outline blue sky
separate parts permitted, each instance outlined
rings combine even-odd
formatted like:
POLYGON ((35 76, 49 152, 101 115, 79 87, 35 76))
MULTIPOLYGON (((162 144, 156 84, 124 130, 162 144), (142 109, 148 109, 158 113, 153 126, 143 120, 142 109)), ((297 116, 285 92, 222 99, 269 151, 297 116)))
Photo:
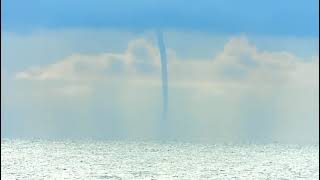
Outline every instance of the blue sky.
POLYGON ((145 0, 129 1, 125 0, 111 1, 105 1, 99 0, 95 1, 71 0, 67 1, 59 0, 49 0, 45 1, 37 0, 24 1, 12 0, 2 0, 2 24, 4 30, 17 31, 24 31, 39 28, 64 28, 68 27, 121 28, 137 30, 155 28, 177 29, 185 31, 192 30, 229 33, 243 32, 250 33, 281 35, 308 36, 318 36, 319 8, 318 10, 319 1, 315 0, 302 1, 300 0, 288 0, 278 1, 274 0, 264 1, 246 0, 242 1, 222 0, 215 1, 205 0, 200 1, 166 0, 145 0))
POLYGON ((162 109, 160 59, 155 30, 162 29, 168 58, 169 90, 169 114, 170 130, 175 138, 184 140, 203 139, 211 141, 251 140, 263 141, 267 140, 287 142, 318 142, 319 100, 319 30, 318 26, 319 14, 318 1, 283 0, 258 1, 248 0, 241 1, 221 0, 217 1, 147 0, 128 1, 122 0, 113 1, 37 0, 24 1, 10 0, 2 0, 1 33, 1 66, 2 91, 1 95, 2 137, 76 137, 111 138, 153 138, 161 129, 159 125, 162 109))

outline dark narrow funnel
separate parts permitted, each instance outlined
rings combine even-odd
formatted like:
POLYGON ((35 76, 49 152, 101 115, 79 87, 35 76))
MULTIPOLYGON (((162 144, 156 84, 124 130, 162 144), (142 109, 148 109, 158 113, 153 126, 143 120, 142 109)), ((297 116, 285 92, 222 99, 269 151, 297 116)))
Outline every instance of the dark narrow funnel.
POLYGON ((167 120, 168 112, 168 82, 167 65, 167 61, 166 50, 165 45, 163 40, 163 36, 162 32, 158 30, 157 33, 158 44, 160 53, 161 63, 162 82, 163 102, 163 120, 165 121, 167 120))

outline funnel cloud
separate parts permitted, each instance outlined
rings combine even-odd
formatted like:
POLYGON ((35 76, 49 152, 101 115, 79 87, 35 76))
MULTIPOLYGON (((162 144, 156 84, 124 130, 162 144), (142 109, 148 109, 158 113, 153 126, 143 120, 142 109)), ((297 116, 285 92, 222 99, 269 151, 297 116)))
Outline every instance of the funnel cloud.
POLYGON ((161 123, 163 128, 168 128, 165 125, 168 118, 168 81, 167 62, 167 58, 165 44, 163 38, 163 34, 159 29, 157 32, 157 37, 160 55, 161 61, 161 65, 162 83, 163 103, 163 116, 162 118, 163 122, 161 123))

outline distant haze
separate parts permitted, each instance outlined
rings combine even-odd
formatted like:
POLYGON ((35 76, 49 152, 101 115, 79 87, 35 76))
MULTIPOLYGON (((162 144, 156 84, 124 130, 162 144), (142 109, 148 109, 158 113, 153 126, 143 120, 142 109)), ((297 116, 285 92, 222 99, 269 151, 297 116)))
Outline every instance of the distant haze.
POLYGON ((319 143, 319 64, 318 1, 271 1, 260 3, 249 0, 239 2, 223 1, 195 1, 188 3, 184 1, 125 1, 100 1, 95 4, 90 1, 46 1, 41 3, 33 0, 26 2, 11 0, 1 1, 3 7, 1 37, 1 138, 78 138, 147 140, 156 139, 207 142, 248 142, 319 143))

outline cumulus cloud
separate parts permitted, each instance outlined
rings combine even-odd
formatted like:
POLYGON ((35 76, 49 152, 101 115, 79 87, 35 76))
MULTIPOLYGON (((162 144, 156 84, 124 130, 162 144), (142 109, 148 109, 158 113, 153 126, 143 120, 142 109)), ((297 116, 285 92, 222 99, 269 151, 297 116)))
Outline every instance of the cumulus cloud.
MULTIPOLYGON (((290 89, 302 89, 315 91, 319 89, 319 59, 318 55, 308 58, 301 58, 289 52, 283 51, 277 52, 260 50, 244 36, 231 37, 225 44, 223 49, 210 59, 183 59, 178 56, 173 49, 168 49, 168 68, 169 88, 174 89, 183 89, 197 92, 199 94, 204 94, 217 96, 235 94, 241 99, 245 94, 250 94, 263 97, 269 97, 275 94, 285 93, 290 89)), ((67 96, 87 96, 93 93, 99 89, 101 85, 107 85, 109 88, 121 85, 128 86, 129 89, 138 86, 145 88, 157 86, 161 86, 161 74, 160 55, 157 47, 152 43, 144 39, 137 39, 129 42, 126 50, 122 52, 118 53, 82 54, 73 54, 55 63, 40 67, 34 67, 16 74, 16 78, 20 80, 27 80, 36 83, 48 83, 53 82, 51 86, 56 87, 50 91, 55 91, 54 95, 67 96)))
POLYGON ((130 77, 135 76, 142 76, 145 74, 151 75, 158 71, 160 63, 157 49, 148 42, 142 39, 138 39, 130 42, 126 51, 122 53, 105 53, 93 55, 79 54, 73 54, 53 64, 48 65, 44 67, 33 67, 26 71, 20 72, 16 74, 16 79, 35 80, 55 80, 78 81, 85 80, 104 79, 116 76, 126 76, 130 77))
MULTIPOLYGON (((318 87, 319 57, 315 56, 308 59, 304 58, 300 58, 288 52, 271 52, 259 50, 244 36, 232 37, 224 46, 223 50, 209 60, 195 59, 183 60, 177 56, 173 49, 168 50, 169 67, 168 65, 169 83, 171 87, 209 88, 214 92, 222 92, 227 88, 255 88, 279 86, 290 85, 306 85, 314 87, 318 87)), ((16 74, 16 79, 33 80, 52 80, 75 81, 82 82, 96 80, 103 80, 104 83, 110 80, 123 78, 127 81, 152 85, 160 85, 160 59, 157 47, 144 39, 138 39, 129 42, 126 50, 121 53, 103 53, 94 55, 78 54, 74 54, 63 59, 53 64, 41 67, 34 67, 22 72, 16 74)))
MULTIPOLYGON (((239 78, 250 83, 256 83, 271 84, 280 82, 280 83, 291 80, 292 74, 296 72, 298 68, 313 68, 307 65, 315 63, 319 60, 315 59, 311 62, 307 59, 302 59, 288 52, 266 52, 257 50, 255 46, 251 45, 245 37, 241 37, 239 38, 235 38, 231 40, 226 44, 223 52, 216 57, 215 65, 216 71, 220 70, 224 70, 230 68, 230 67, 235 69, 234 73, 235 72, 239 72, 238 76, 243 78, 239 78)), ((316 78, 314 75, 309 78, 316 78)), ((231 75, 227 73, 226 76, 231 75)))

